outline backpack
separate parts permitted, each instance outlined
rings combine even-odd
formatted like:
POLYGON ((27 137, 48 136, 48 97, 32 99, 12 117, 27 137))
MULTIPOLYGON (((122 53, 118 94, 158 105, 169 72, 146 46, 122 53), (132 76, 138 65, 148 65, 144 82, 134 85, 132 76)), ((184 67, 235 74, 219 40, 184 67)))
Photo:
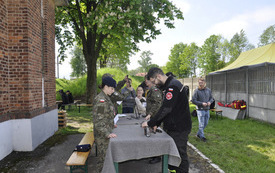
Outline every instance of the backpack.
POLYGON ((246 109, 246 102, 243 100, 236 100, 232 101, 232 105, 231 103, 232 108, 237 109, 241 109, 242 110, 246 109))
POLYGON ((197 111, 195 110, 193 110, 191 114, 193 117, 197 117, 197 111))
POLYGON ((211 109, 215 109, 215 98, 214 101, 211 103, 210 108, 211 109))

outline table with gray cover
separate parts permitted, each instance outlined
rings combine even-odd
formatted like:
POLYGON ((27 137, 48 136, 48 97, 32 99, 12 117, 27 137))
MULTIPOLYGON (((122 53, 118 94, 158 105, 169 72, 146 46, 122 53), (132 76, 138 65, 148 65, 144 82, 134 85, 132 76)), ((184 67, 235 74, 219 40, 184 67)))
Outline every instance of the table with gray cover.
POLYGON ((146 137, 144 134, 144 130, 141 126, 141 122, 145 120, 142 118, 138 119, 130 118, 129 119, 130 115, 127 115, 127 117, 120 117, 117 123, 118 127, 112 131, 118 136, 115 138, 111 138, 109 144, 106 154, 103 170, 102 173, 114 173, 118 172, 118 163, 123 162, 129 160, 133 160, 137 159, 146 158, 163 155, 163 172, 168 172, 168 164, 176 166, 179 166, 181 159, 174 141, 168 134, 164 132, 153 134, 152 132, 150 137, 146 137))

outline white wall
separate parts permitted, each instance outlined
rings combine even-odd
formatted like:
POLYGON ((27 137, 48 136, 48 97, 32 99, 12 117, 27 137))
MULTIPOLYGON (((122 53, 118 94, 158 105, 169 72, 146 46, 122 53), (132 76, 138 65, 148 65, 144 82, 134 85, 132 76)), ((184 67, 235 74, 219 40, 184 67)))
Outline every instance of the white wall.
POLYGON ((0 160, 1 160, 10 153, 11 153, 13 149, 13 145, 11 144, 13 144, 11 136, 12 136, 11 125, 11 121, 7 121, 0 123, 0 160))
POLYGON ((1 160, 13 151, 32 151, 39 145, 54 134, 58 129, 58 110, 56 109, 43 114, 42 114, 31 119, 21 119, 11 120, 0 123, 0 160, 1 160))

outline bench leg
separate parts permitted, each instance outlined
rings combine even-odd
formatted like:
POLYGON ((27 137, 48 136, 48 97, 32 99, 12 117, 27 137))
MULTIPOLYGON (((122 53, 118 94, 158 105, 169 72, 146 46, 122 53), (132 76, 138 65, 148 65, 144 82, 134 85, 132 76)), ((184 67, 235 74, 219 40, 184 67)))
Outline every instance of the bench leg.
POLYGON ((114 162, 115 169, 116 173, 120 173, 119 172, 118 162, 114 162))
POLYGON ((168 173, 168 155, 163 155, 162 158, 162 173, 168 173))
POLYGON ((79 108, 79 114, 80 112, 80 106, 78 106, 79 108))
POLYGON ((88 164, 86 159, 85 165, 78 165, 70 166, 70 173, 73 173, 74 170, 80 169, 84 171, 86 173, 88 173, 88 164))

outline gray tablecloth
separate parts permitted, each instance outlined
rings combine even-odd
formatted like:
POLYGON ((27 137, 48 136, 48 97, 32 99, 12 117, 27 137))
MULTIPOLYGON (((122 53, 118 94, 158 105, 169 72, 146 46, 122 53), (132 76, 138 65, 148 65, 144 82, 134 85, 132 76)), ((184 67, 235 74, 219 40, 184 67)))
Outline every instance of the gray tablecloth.
POLYGON ((113 133, 117 134, 117 138, 111 138, 109 143, 108 150, 107 150, 103 169, 102 173, 115 173, 115 168, 113 162, 121 162, 129 160, 145 158, 167 154, 169 155, 168 160, 168 164, 176 166, 179 166, 181 159, 175 144, 172 138, 164 132, 153 134, 152 132, 150 137, 146 137, 144 134, 144 129, 140 125, 140 123, 145 120, 142 118, 138 119, 127 119, 127 116, 119 119, 118 124, 117 122, 118 127, 113 130, 113 133))

